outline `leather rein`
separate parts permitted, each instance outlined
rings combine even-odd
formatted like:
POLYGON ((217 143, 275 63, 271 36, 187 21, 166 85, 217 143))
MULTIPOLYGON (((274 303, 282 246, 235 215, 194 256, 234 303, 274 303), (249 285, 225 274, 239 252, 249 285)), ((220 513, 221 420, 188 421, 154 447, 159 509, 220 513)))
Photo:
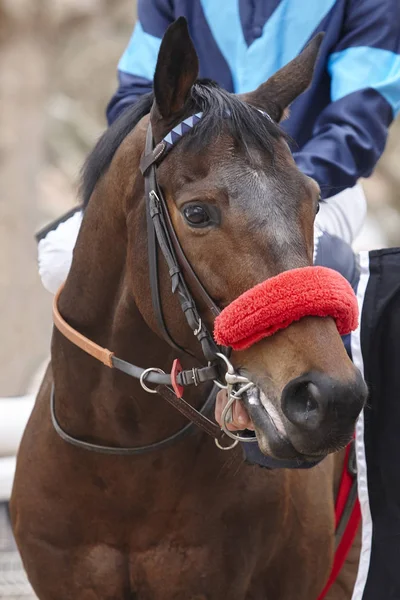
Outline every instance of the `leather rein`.
POLYGON ((218 387, 226 387, 218 381, 221 373, 220 362, 225 363, 227 350, 217 346, 207 328, 202 321, 195 302, 186 282, 187 280, 215 318, 220 311, 205 289, 193 270, 182 249, 171 221, 165 199, 157 183, 156 166, 173 146, 166 143, 164 138, 155 148, 151 125, 149 122, 146 138, 145 151, 140 164, 140 169, 144 177, 148 244, 149 274, 153 307, 160 331, 168 344, 178 351, 195 356, 175 342, 166 326, 161 305, 158 266, 158 247, 167 263, 173 293, 177 295, 188 324, 200 344, 208 366, 183 371, 178 359, 174 361, 171 373, 167 374, 156 368, 143 369, 115 356, 113 352, 98 345, 78 332, 63 319, 58 308, 59 297, 63 287, 56 294, 53 305, 53 321, 56 328, 72 343, 108 367, 117 369, 132 377, 139 379, 141 385, 147 392, 159 394, 191 422, 169 437, 148 445, 133 447, 117 447, 95 444, 73 437, 62 428, 56 415, 54 382, 52 387, 50 404, 52 424, 60 437, 65 441, 79 448, 99 453, 117 455, 136 455, 166 448, 185 436, 196 426, 214 438, 218 448, 229 450, 239 442, 226 446, 221 443, 225 435, 223 430, 206 416, 214 404, 218 387), (186 386, 203 384, 211 381, 215 384, 201 410, 196 409, 183 399, 183 391, 186 386), (150 388, 147 384, 153 384, 155 388, 150 388))

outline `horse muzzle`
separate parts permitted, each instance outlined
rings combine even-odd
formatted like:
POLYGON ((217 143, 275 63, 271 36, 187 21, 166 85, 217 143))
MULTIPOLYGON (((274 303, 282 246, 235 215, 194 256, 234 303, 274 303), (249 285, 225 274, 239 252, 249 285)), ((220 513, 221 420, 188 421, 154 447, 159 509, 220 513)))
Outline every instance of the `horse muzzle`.
POLYGON ((366 386, 359 372, 355 369, 353 381, 340 382, 323 373, 311 372, 291 380, 284 388, 280 398, 273 397, 273 393, 266 393, 258 386, 254 386, 244 393, 242 397, 255 429, 258 443, 262 452, 280 459, 297 459, 314 461, 346 446, 352 438, 356 420, 365 403, 367 392, 366 386))
MULTIPOLYGON (((263 452, 282 459, 297 458, 314 460, 342 447, 349 442, 353 434, 356 419, 364 404, 367 394, 366 385, 357 369, 346 366, 346 377, 339 377, 319 369, 311 369, 286 382, 283 388, 276 385, 271 377, 266 377, 259 373, 257 378, 252 376, 252 364, 247 361, 246 370, 239 375, 240 379, 235 382, 232 373, 227 374, 229 400, 224 412, 224 430, 228 433, 226 427, 229 420, 229 410, 236 398, 242 400, 254 425, 259 445, 263 452), (228 379, 233 382, 230 388, 228 379)), ((337 272, 324 267, 306 267, 284 272, 248 290, 228 306, 216 319, 214 333, 217 342, 239 351, 236 356, 239 363, 241 352, 265 338, 271 336, 307 316, 332 317, 340 334, 345 335, 358 326, 358 309, 356 297, 349 283, 337 272)), ((335 329, 331 327, 330 332, 336 339, 336 344, 341 346, 340 338, 335 334, 335 329)), ((304 345, 308 341, 304 335, 304 345)), ((260 343, 260 353, 264 352, 260 343)))

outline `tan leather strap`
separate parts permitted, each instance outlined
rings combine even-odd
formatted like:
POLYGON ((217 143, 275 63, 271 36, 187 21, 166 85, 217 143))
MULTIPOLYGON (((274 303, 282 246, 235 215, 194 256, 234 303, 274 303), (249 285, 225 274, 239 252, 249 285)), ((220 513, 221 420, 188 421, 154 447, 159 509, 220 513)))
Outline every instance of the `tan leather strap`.
POLYGON ((62 317, 58 309, 58 300, 64 286, 62 285, 57 292, 54 298, 53 305, 53 322, 56 327, 68 340, 93 357, 100 361, 109 368, 113 368, 112 358, 114 353, 98 345, 81 334, 69 325, 62 317))
MULTIPOLYGON (((115 368, 129 375, 146 383, 151 383, 157 385, 172 385, 171 374, 159 373, 157 369, 144 369, 116 357, 114 353, 109 350, 98 345, 77 331, 66 322, 61 315, 58 309, 58 302, 63 286, 61 286, 54 298, 53 307, 53 320, 56 327, 69 341, 84 351, 110 368, 115 368)), ((218 379, 220 375, 219 370, 217 365, 209 365, 205 367, 195 368, 180 371, 174 380, 179 385, 184 386, 197 385, 218 379)))

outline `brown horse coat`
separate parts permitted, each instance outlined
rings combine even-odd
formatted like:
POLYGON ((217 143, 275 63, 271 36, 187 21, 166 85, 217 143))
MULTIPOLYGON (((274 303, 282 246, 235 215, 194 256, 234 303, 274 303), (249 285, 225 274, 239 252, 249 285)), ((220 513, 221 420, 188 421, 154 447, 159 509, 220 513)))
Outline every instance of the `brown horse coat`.
MULTIPOLYGON (((72 436, 106 445, 129 446, 151 443, 170 435, 185 423, 161 398, 145 394, 139 383, 89 357, 54 330, 51 362, 21 444, 11 507, 15 534, 30 581, 41 600, 314 600, 328 578, 334 550, 334 510, 335 458, 331 455, 313 469, 268 471, 244 464, 240 447, 229 453, 219 451, 210 437, 198 432, 162 452, 133 457, 104 456, 72 447, 58 437, 50 421, 49 400, 52 381, 55 385, 58 420, 72 436)), ((228 132, 223 132, 198 154, 189 151, 191 141, 179 145, 159 168, 160 184, 165 191, 174 226, 190 261, 217 302, 222 306, 248 288, 279 270, 312 262, 312 231, 317 186, 298 173, 284 139, 272 138, 275 158, 252 147, 246 157, 228 132), (186 230, 179 208, 197 195, 200 182, 202 197, 223 208, 223 219, 213 241, 206 241, 205 229, 186 230), (266 196, 271 207, 267 222, 260 223, 251 192, 256 185, 269 186, 266 196), (270 203, 277 193, 286 198, 284 216, 270 203), (235 201, 246 195, 247 211, 239 214, 235 201), (281 223, 288 222, 286 242, 282 239, 281 223)), ((98 179, 85 214, 70 274, 60 298, 60 310, 65 319, 83 334, 135 364, 169 370, 176 353, 159 337, 151 306, 147 266, 143 182, 138 167, 144 145, 147 116, 120 143, 108 168, 98 179)), ((305 319, 233 359, 253 372, 259 386, 273 380, 276 403, 287 382, 313 367, 343 383, 354 379, 354 370, 343 349, 334 324, 328 319, 305 319)), ((157 139, 191 110, 190 91, 197 76, 196 57, 184 23, 179 19, 164 37, 155 78, 156 102, 150 116, 157 139)), ((278 121, 287 105, 309 84, 317 51, 316 44, 257 92, 241 100, 260 105, 278 121)), ((346 443, 362 402, 355 408, 349 400, 348 414, 344 410, 332 426, 337 435, 318 438, 292 430, 294 442, 323 455, 346 443)), ((163 307, 169 329, 180 343, 201 358, 170 289, 164 263, 160 262, 163 307)), ((194 406, 201 406, 205 393, 192 388, 186 397, 194 406)), ((328 596, 335 600, 350 599, 350 583, 328 596)), ((186 369, 194 364, 183 353, 180 358, 186 369)), ((270 446, 266 435, 264 450, 270 446)))

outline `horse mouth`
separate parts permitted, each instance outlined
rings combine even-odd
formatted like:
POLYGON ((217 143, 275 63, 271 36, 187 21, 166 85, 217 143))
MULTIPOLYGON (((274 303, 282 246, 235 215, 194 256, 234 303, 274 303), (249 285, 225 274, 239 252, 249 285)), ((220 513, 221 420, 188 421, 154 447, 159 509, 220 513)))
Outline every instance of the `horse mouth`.
POLYGON ((291 459, 302 461, 308 461, 312 462, 324 458, 326 454, 318 455, 305 455, 297 451, 288 437, 282 416, 276 406, 266 393, 255 385, 243 394, 242 398, 246 409, 253 424, 259 446, 262 453, 275 458, 284 460, 291 459))

